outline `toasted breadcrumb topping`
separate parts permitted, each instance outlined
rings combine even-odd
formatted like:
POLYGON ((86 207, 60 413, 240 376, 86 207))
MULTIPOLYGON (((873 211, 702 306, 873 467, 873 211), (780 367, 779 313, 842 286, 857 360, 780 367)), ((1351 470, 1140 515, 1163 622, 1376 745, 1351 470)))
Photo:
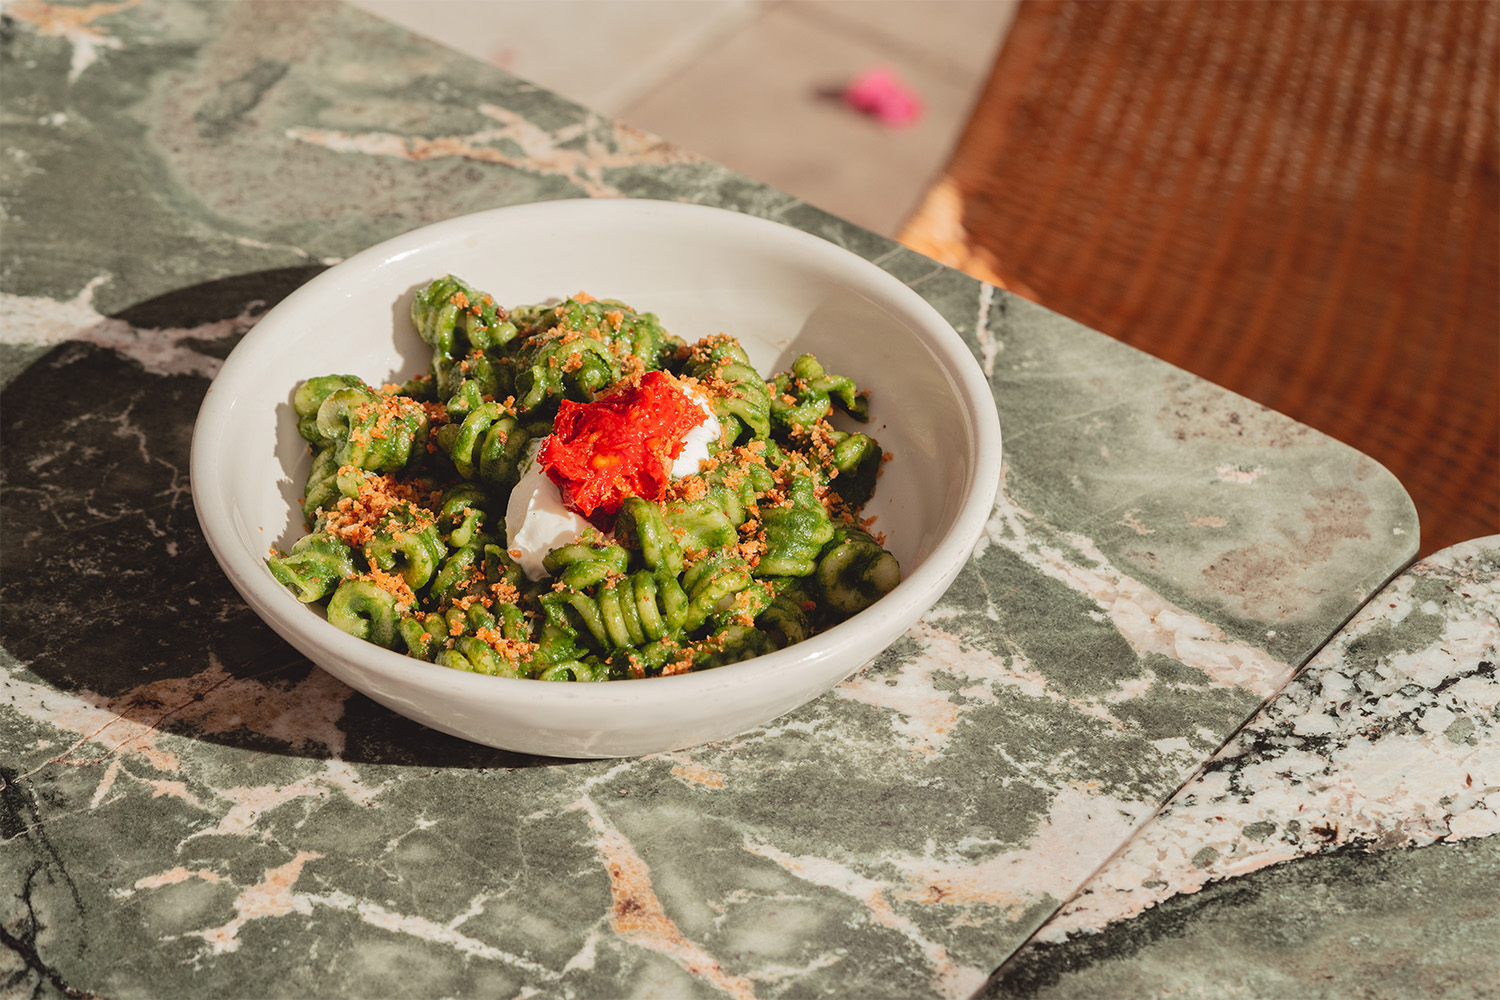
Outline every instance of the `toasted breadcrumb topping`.
POLYGON ((318 514, 324 518, 324 530, 351 547, 362 547, 373 538, 377 529, 393 511, 403 507, 402 514, 410 519, 410 528, 416 530, 435 523, 432 512, 420 506, 424 501, 430 503, 435 494, 413 483, 400 483, 391 476, 362 473, 356 467, 346 466, 339 470, 341 474, 360 473, 362 477, 357 496, 342 496, 331 513, 319 507, 318 514))
POLYGON ((398 611, 403 612, 416 604, 416 597, 404 578, 399 574, 388 574, 372 566, 369 572, 355 578, 374 583, 378 587, 396 597, 398 611))

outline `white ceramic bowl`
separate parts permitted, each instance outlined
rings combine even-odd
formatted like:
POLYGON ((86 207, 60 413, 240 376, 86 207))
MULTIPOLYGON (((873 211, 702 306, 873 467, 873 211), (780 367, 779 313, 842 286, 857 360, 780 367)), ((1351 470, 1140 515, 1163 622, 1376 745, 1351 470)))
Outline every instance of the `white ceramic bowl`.
POLYGON ((880 268, 828 242, 790 227, 730 211, 678 203, 629 200, 570 200, 514 206, 457 218, 413 231, 364 251, 313 279, 270 311, 233 351, 207 393, 195 428, 190 476, 198 517, 215 556, 248 604, 293 646, 336 677, 393 710, 443 732, 495 747, 561 757, 629 756, 710 742, 765 723, 829 690, 884 649, 936 602, 966 561, 992 507, 1000 465, 1000 431, 990 388, 963 341, 926 301, 880 268), (691 674, 591 684, 500 678, 447 669, 375 646, 338 630, 273 579, 264 560, 272 544, 285 550, 305 530, 297 504, 310 464, 289 403, 297 383, 314 375, 350 372, 378 385, 425 371, 431 355, 407 319, 414 290, 449 272, 509 305, 559 299, 581 290, 656 313, 669 331, 690 342, 721 331, 737 337, 767 377, 807 351, 870 391, 871 433, 891 455, 868 508, 904 570, 902 583, 873 607, 808 641, 752 660, 691 674))

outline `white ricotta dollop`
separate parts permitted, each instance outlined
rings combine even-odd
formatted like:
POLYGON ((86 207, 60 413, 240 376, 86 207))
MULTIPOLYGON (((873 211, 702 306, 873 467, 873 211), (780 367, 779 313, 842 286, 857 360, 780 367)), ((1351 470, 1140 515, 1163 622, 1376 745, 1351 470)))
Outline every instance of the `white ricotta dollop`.
MULTIPOLYGON (((523 474, 510 496, 506 511, 507 546, 516 562, 533 582, 546 576, 543 560, 549 550, 572 542, 591 527, 586 519, 565 507, 559 489, 541 468, 536 460, 543 438, 530 444, 523 466, 523 474)), ((700 462, 710 457, 709 446, 719 438, 721 426, 708 401, 700 392, 685 389, 706 416, 684 436, 682 449, 671 468, 671 476, 677 477, 698 473, 700 462)))
POLYGON ((559 489, 535 461, 541 443, 540 439, 531 444, 523 466, 523 475, 511 494, 506 511, 507 545, 513 558, 531 580, 538 580, 547 575, 542 561, 551 549, 570 543, 590 527, 589 522, 564 506, 559 489))
POLYGON ((708 400, 700 393, 684 386, 684 390, 703 411, 707 417, 687 432, 684 438, 682 450, 674 461, 670 472, 674 478, 697 473, 701 462, 710 457, 709 446, 720 438, 721 426, 708 400))

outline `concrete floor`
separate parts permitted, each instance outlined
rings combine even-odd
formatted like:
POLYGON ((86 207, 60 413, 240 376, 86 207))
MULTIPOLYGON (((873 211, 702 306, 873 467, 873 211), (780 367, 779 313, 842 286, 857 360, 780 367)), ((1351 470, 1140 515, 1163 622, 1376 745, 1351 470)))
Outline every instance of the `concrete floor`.
POLYGON ((746 174, 877 232, 893 236, 948 158, 1014 14, 1016 0, 349 0, 356 5, 746 174), (893 128, 848 109, 837 96, 854 76, 876 66, 891 70, 922 99, 924 114, 912 127, 893 128))

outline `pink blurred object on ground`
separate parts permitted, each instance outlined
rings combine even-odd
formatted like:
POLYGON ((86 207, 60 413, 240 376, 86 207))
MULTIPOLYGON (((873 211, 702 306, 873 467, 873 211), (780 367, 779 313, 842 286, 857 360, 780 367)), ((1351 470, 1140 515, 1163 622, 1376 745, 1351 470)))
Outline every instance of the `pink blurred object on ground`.
POLYGON ((883 68, 874 68, 861 73, 844 90, 843 99, 849 107, 877 118, 888 126, 902 127, 914 124, 922 115, 922 103, 918 95, 905 86, 893 72, 883 68))

